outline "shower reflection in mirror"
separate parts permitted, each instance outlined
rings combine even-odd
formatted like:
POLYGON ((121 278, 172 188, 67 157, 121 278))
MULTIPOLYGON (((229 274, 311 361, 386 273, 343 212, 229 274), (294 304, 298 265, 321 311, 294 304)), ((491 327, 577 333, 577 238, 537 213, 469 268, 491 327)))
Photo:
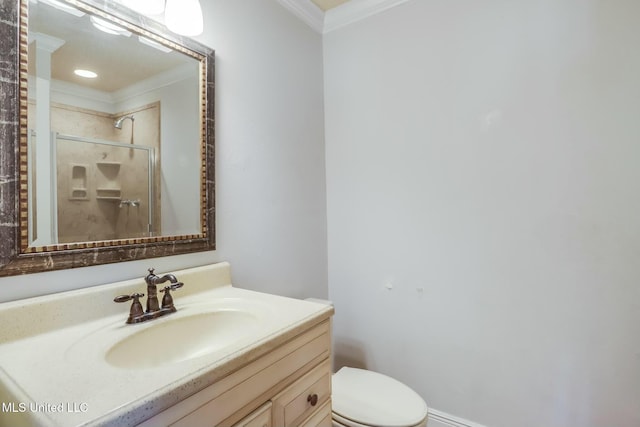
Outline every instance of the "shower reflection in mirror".
MULTIPOLYGON (((50 173, 44 173, 45 167, 38 168, 38 173, 29 180, 30 203, 33 207, 30 216, 32 234, 29 240, 35 245, 43 245, 102 240, 127 239, 152 236, 156 233, 156 213, 159 209, 159 201, 154 196, 154 180, 155 148, 146 146, 82 137, 51 133, 51 152, 50 173), (47 198, 39 196, 45 192, 51 192, 50 207, 43 206, 42 201, 47 198), (45 179, 48 174, 51 178, 48 186, 45 179)), ((36 133, 32 131, 29 144, 33 158, 37 158, 36 133)))

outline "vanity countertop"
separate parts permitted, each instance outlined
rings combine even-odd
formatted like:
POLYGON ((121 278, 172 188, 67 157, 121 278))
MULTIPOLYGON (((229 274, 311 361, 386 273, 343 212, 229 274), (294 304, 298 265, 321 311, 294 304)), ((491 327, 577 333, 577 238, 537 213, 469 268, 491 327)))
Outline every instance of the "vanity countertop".
MULTIPOLYGON (((306 329, 329 318, 333 312, 332 306, 240 289, 231 285, 229 263, 218 264, 172 272, 185 286, 173 293, 177 312, 152 321, 131 325, 125 324, 130 303, 116 304, 111 301, 116 295, 146 292, 144 281, 139 279, 14 302, 0 304, 0 397, 1 402, 0 425, 85 426, 133 426, 199 391, 299 334, 306 329), (180 358, 180 348, 172 347, 172 342, 180 338, 180 327, 161 329, 164 323, 170 322, 210 312, 246 312, 258 317, 250 332, 219 348, 209 348, 202 353, 180 358), (105 357, 116 345, 127 339, 135 344, 139 334, 151 328, 167 331, 147 347, 135 350, 135 360, 142 361, 142 365, 107 362, 105 357)), ((224 331, 225 317, 221 316, 220 324, 212 325, 224 331)))

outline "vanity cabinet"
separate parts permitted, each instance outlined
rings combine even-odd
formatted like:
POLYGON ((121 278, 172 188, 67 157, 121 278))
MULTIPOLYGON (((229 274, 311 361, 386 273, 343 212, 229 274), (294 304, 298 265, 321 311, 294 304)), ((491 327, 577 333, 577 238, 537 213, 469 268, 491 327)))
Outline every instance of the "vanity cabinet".
POLYGON ((272 406, 271 402, 267 402, 266 404, 259 408, 239 422, 234 425, 234 427, 272 427, 272 412, 271 410, 272 406))
POLYGON ((146 427, 162 425, 176 427, 266 427, 331 426, 331 371, 330 362, 331 340, 331 323, 328 319, 297 334, 283 344, 254 359, 200 391, 149 419, 139 426, 146 427))
POLYGON ((331 373, 329 360, 326 360, 292 384, 272 399, 273 405, 273 425, 283 427, 297 427, 305 424, 305 420, 313 415, 330 400, 331 390, 331 373))
POLYGON ((317 411, 313 412, 299 427, 332 427, 332 416, 331 401, 327 400, 324 405, 320 407, 317 411))

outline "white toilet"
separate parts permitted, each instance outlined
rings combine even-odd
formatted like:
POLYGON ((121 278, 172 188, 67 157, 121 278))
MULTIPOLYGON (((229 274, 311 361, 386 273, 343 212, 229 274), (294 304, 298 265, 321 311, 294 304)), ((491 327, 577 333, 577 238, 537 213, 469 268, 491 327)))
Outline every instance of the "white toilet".
MULTIPOLYGON (((406 385, 388 376, 368 370, 348 367, 343 367, 332 376, 332 423, 334 427, 427 427, 428 407, 424 400, 413 390, 406 385)), ((334 304, 330 301, 307 297, 308 301, 330 305, 334 304)))
POLYGON ((422 398, 414 391, 404 384, 388 376, 368 370, 347 367, 343 367, 332 376, 332 411, 333 427, 368 427, 373 426, 396 427, 425 427, 427 423, 428 407, 422 398))

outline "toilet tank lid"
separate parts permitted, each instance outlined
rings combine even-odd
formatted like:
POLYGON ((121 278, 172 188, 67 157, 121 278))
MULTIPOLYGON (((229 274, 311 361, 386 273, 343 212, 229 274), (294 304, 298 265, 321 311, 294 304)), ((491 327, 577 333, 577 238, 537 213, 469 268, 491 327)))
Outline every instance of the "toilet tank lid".
POLYGON ((371 371, 348 367, 344 367, 332 376, 332 402, 333 412, 343 417, 365 425, 388 427, 405 427, 418 425, 425 419, 428 413, 427 405, 417 393, 404 384, 388 376, 371 371))

